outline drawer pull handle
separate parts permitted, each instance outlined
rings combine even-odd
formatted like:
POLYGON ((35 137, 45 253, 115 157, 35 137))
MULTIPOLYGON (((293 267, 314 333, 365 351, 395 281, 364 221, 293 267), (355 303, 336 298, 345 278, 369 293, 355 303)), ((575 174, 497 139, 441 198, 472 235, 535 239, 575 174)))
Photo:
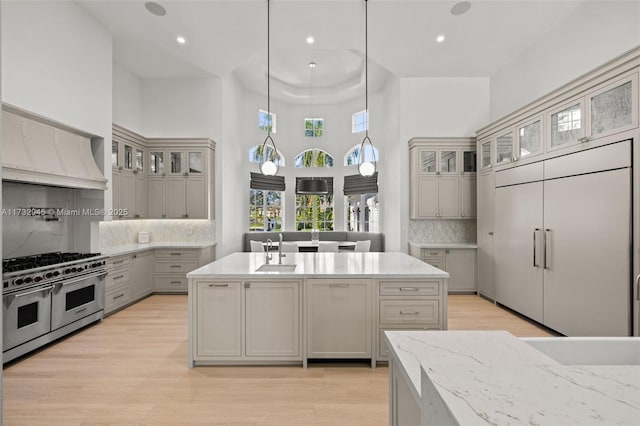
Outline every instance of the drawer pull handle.
POLYGON ((334 288, 345 288, 349 287, 349 284, 329 284, 329 287, 334 288))
POLYGON ((430 252, 430 255, 435 256, 439 255, 441 253, 437 252, 430 252))
POLYGON ((114 300, 118 299, 124 296, 125 294, 123 293, 119 295, 113 297, 113 301, 114 300))
POLYGON ((229 287, 229 284, 209 284, 209 287, 229 287))
POLYGON ((171 281, 170 284, 173 285, 179 285, 183 283, 180 281, 171 281))
POLYGON ((170 268, 181 268, 181 265, 171 265, 170 268))
POLYGON ((417 287, 400 287, 400 291, 418 291, 421 290, 417 287))
POLYGON ((418 311, 400 311, 400 315, 419 315, 420 312, 418 311))
POLYGON ((113 277, 113 279, 114 281, 119 279, 124 278, 124 275, 120 275, 113 277))
POLYGON ((114 265, 123 263, 124 262, 124 258, 123 260, 120 260, 112 262, 114 265))
POLYGON ((178 252, 171 252, 170 255, 173 256, 181 256, 182 253, 178 252))
POLYGON ((82 308, 74 312, 75 314, 79 314, 87 310, 87 308, 85 307, 83 308, 82 308))

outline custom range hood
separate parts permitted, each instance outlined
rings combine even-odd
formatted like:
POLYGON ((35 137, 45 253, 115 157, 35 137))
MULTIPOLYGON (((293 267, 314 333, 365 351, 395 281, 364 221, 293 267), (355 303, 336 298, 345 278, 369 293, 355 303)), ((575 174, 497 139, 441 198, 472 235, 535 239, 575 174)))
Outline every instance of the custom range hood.
POLYGON ((92 154, 90 136, 7 105, 3 105, 2 116, 2 180, 75 188, 105 190, 107 181, 99 169, 92 154))

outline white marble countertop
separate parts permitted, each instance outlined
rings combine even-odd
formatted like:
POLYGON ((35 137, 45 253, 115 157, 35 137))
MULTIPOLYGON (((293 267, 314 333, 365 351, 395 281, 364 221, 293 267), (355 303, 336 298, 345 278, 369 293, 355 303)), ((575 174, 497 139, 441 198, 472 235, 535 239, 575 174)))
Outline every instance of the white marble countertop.
MULTIPOLYGON (((450 274, 403 253, 386 252, 350 253, 286 253, 283 263, 296 265, 294 272, 257 272, 256 269, 265 263, 265 255, 261 253, 234 253, 206 265, 187 274, 187 278, 262 277, 319 278, 325 275, 337 278, 352 278, 356 275, 363 278, 383 277, 394 278, 448 278, 450 274)), ((278 264, 278 253, 273 253, 271 264, 278 264)))
POLYGON ((163 242, 152 242, 145 244, 130 244, 111 247, 101 249, 102 254, 110 256, 114 256, 130 254, 153 249, 199 249, 207 247, 215 246, 217 242, 202 242, 198 243, 184 242, 173 242, 169 243, 163 242))
POLYGON ((398 362, 418 401, 429 410, 433 424, 499 424, 582 425, 640 424, 640 366, 585 366, 563 365, 505 331, 389 331, 385 333, 394 362, 398 362))
POLYGON ((446 243, 448 242, 440 243, 431 243, 413 242, 409 242, 409 245, 416 248, 439 249, 477 249, 477 243, 446 243))

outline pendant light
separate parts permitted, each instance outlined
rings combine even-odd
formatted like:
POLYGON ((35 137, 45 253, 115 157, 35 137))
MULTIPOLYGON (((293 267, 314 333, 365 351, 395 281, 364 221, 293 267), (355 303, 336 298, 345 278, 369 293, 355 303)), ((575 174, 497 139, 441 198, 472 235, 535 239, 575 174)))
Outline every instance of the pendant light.
POLYGON ((328 185, 326 179, 317 178, 313 178, 300 179, 296 193, 301 194, 310 195, 319 194, 328 194, 328 185))
POLYGON ((367 125, 365 131, 365 136, 360 147, 360 154, 358 160, 358 169, 361 176, 370 177, 374 175, 376 171, 376 160, 374 147, 368 135, 369 124, 370 124, 368 105, 368 15, 367 11, 368 7, 368 0, 365 0, 365 111, 367 118, 367 125), (365 161, 365 146, 367 143, 370 147, 372 153, 373 161, 365 161))
POLYGON ((276 175, 278 171, 278 167, 277 163, 278 153, 273 139, 271 136, 271 129, 272 123, 270 105, 270 0, 267 0, 267 103, 267 130, 268 134, 262 145, 261 151, 260 164, 259 162, 260 171, 263 175, 270 176, 276 175), (272 156, 271 154, 267 160, 267 144, 269 144, 273 147, 272 156))

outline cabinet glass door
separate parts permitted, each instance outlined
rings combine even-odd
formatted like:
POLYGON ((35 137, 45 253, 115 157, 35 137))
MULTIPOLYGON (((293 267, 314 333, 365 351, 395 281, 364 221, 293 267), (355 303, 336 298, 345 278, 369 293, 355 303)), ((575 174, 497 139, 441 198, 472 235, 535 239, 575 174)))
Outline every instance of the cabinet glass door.
POLYGON ((162 175, 164 172, 164 153, 160 152, 152 151, 150 154, 150 174, 158 174, 162 175))
POLYGON ((127 169, 131 170, 133 167, 133 150, 132 146, 126 145, 125 144, 124 159, 124 167, 127 169))
POLYGON ((477 158, 476 160, 477 155, 475 150, 462 150, 463 169, 463 173, 476 173, 476 164, 477 158))
POLYGON ((189 164, 189 174, 202 174, 204 170, 203 157, 203 153, 198 151, 194 152, 189 152, 188 156, 189 164))
POLYGON ((170 170, 171 174, 182 174, 182 152, 171 152, 170 155, 170 170))
POLYGON ((568 145, 576 144, 583 135, 584 131, 582 112, 582 107, 581 103, 576 103, 561 110, 551 114, 550 119, 550 125, 551 129, 550 136, 550 149, 568 145))
POLYGON ((136 148, 135 157, 135 163, 136 167, 135 167, 138 172, 143 172, 144 170, 144 152, 140 149, 136 148))
POLYGON ((491 141, 488 141, 481 144, 481 167, 482 169, 486 168, 491 167, 492 163, 491 162, 491 141))
POLYGON ((520 151, 520 158, 524 158, 528 156, 538 154, 542 152, 542 120, 539 119, 529 124, 518 128, 519 143, 520 151))
POLYGON ((440 169, 441 173, 457 173, 457 151, 453 150, 441 150, 440 153, 440 169))
POLYGON ((419 167, 420 173, 436 173, 436 151, 432 150, 420 150, 420 154, 419 159, 420 162, 419 167))
POLYGON ((119 143, 117 142, 112 142, 112 167, 116 169, 119 165, 119 143))
POLYGON ((513 144, 514 140, 513 133, 509 131, 509 133, 496 137, 496 163, 498 164, 512 161, 513 157, 513 144))
POLYGON ((593 96, 590 98, 591 114, 591 136, 598 136, 633 124, 633 91, 632 81, 627 81, 622 84, 593 96))

